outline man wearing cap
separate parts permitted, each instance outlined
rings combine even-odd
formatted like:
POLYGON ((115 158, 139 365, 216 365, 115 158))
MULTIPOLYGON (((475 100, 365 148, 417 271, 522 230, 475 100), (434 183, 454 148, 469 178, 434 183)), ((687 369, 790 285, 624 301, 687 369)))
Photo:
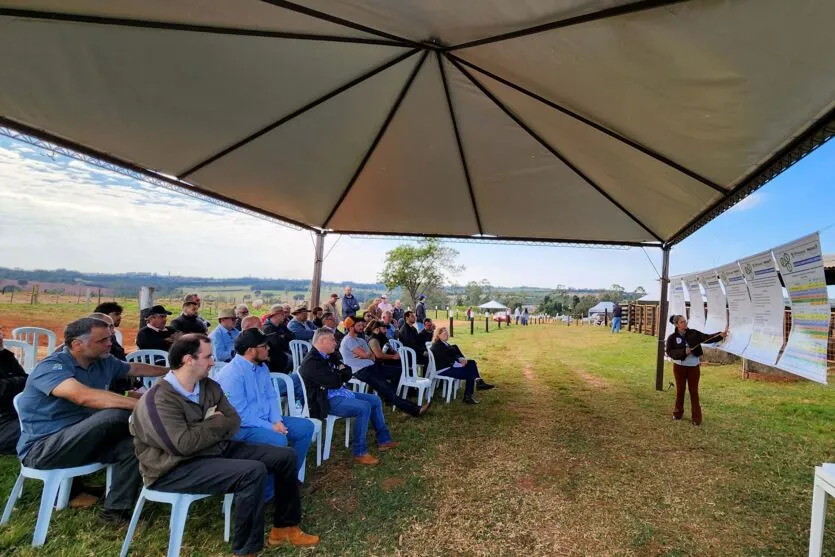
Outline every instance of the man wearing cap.
POLYGON ((347 285, 344 289, 344 294, 342 300, 342 314, 343 318, 351 317, 355 316, 360 309, 360 305, 357 299, 352 294, 352 287, 347 285))
POLYGON ((170 327, 166 327, 167 316, 172 314, 161 305, 154 305, 147 311, 146 320, 146 326, 138 331, 136 339, 136 344, 137 348, 145 350, 161 350, 167 352, 174 340, 173 336, 176 332, 170 327))
POLYGON ((247 305, 242 303, 236 306, 235 310, 235 314, 236 318, 235 327, 238 331, 242 331, 242 320, 249 315, 249 310, 247 305))
MULTIPOLYGON (((234 343, 236 354, 232 361, 218 372, 215 379, 222 387, 227 398, 241 417, 241 429, 233 436, 234 440, 255 444, 265 444, 283 447, 289 446, 295 450, 297 455, 297 473, 302 470, 306 456, 314 431, 313 423, 307 419, 281 415, 277 396, 271 381, 268 368, 265 364, 269 354, 268 337, 256 329, 248 329, 240 334, 234 343)), ((265 499, 273 496, 269 484, 265 499)))
POLYGON ((426 318, 425 296, 422 293, 418 298, 415 309, 415 315, 417 324, 417 328, 419 332, 423 330, 423 325, 426 318))
POLYGON ((340 314, 337 308, 338 296, 336 293, 331 293, 328 301, 323 306, 323 314, 329 312, 333 314, 338 323, 341 319, 340 314))
POLYGON ((381 294, 381 300, 377 307, 380 315, 383 315, 386 311, 393 312, 394 306, 388 302, 388 298, 386 294, 381 294))
POLYGON ((292 312, 293 318, 289 323, 287 327, 290 332, 294 335, 295 339, 300 340, 311 341, 316 330, 316 326, 312 322, 308 320, 308 309, 306 305, 302 304, 292 312))
POLYGON ((347 317, 344 322, 349 333, 342 340, 339 351, 344 363, 350 367, 354 375, 360 380, 366 383, 378 393, 387 403, 392 404, 409 414, 416 417, 421 416, 428 408, 429 402, 420 407, 407 400, 396 395, 395 389, 386 379, 385 366, 378 366, 373 357, 373 353, 362 334, 365 324, 364 318, 359 317, 347 317))
POLYGON ((213 348, 213 356, 216 362, 228 363, 235 357, 235 348, 234 343, 240 332, 235 326, 235 310, 231 309, 223 309, 219 311, 218 319, 219 325, 212 332, 210 336, 213 348))
POLYGON ((270 347, 270 356, 268 366, 271 372, 276 372, 285 373, 292 370, 289 342, 295 338, 289 331, 285 325, 285 312, 282 304, 275 304, 269 309, 265 315, 266 319, 264 323, 263 331, 269 338, 268 343, 270 347))
POLYGON ((208 323, 199 316, 199 310, 201 302, 199 295, 195 294, 190 294, 184 297, 182 314, 172 320, 171 326, 174 330, 186 334, 191 333, 208 334, 208 323))

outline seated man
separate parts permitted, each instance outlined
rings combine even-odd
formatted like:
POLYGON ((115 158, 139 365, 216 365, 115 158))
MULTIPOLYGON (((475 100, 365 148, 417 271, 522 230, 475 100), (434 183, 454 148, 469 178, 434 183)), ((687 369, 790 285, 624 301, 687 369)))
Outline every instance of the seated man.
POLYGON ((402 303, 399 299, 395 301, 393 310, 392 311, 392 319, 396 326, 401 320, 405 319, 404 318, 404 310, 402 307, 402 303))
POLYGON ((312 321, 315 327, 318 328, 322 327, 323 325, 322 317, 324 312, 322 308, 317 306, 313 308, 312 312, 312 316, 313 320, 312 321))
POLYGON ((487 383, 481 378, 475 360, 467 360, 456 345, 448 344, 449 334, 447 327, 440 327, 435 332, 431 350, 434 357, 438 375, 460 379, 466 381, 463 402, 467 404, 479 404, 479 402, 473 395, 475 384, 478 390, 488 390, 495 387, 487 383))
POLYGON ((314 546, 320 538, 303 533, 299 527, 301 515, 300 496, 296 480, 296 455, 290 448, 244 443, 233 440, 242 420, 226 398, 220 385, 207 377, 214 363, 209 338, 200 334, 187 334, 178 339, 170 350, 172 370, 146 393, 138 403, 130 426, 143 483, 149 488, 166 492, 214 494, 234 493, 234 522, 233 552, 237 555, 254 555, 264 548, 264 493, 267 476, 272 476, 276 489, 273 527, 267 540, 270 547, 288 541, 295 546, 314 546))
POLYGON ((258 316, 250 315, 243 318, 240 323, 241 327, 240 330, 243 331, 252 328, 258 329, 258 330, 263 332, 263 323, 262 325, 261 320, 258 316))
POLYGON ((13 398, 24 389, 27 379, 27 375, 13 353, 5 348, 3 342, 4 337, 2 328, 0 328, 0 454, 15 455, 15 447, 20 436, 20 427, 18 417, 13 406, 13 398))
POLYGON ((381 317, 385 312, 389 311, 389 312, 393 311, 394 307, 393 305, 389 303, 387 295, 384 294, 380 296, 380 300, 377 306, 378 310, 381 317))
POLYGON ((410 310, 404 313, 404 323, 399 332, 398 337, 403 346, 410 348, 415 351, 417 363, 422 366, 426 366, 428 357, 427 354, 427 349, 424 342, 422 342, 421 335, 417 330, 415 326, 416 318, 414 313, 410 310))
POLYGON ((353 425, 353 453, 355 461, 361 464, 373 465, 380 461, 368 453, 366 438, 369 420, 375 430, 379 450, 383 451, 396 447, 399 443, 393 442, 383 416, 381 399, 375 395, 351 392, 342 385, 351 378, 351 369, 331 358, 337 346, 332 331, 322 328, 315 333, 313 340, 313 348, 306 355, 300 366, 300 372, 304 380, 308 395, 308 403, 311 416, 325 421, 329 413, 338 416, 355 418, 353 425))
MULTIPOLYGON (((215 379, 221 386, 227 398, 241 418, 241 428, 232 438, 237 441, 258 444, 267 444, 282 447, 289 446, 296 451, 298 471, 302 469, 314 431, 313 423, 307 419, 288 416, 281 417, 278 397, 272 384, 266 363, 269 350, 266 336, 256 329, 249 329, 239 335, 235 342, 236 356, 230 363, 222 368, 215 379)), ((270 488, 264 496, 268 499, 273 495, 270 488)))
POLYGON ((423 322, 423 326, 418 335, 418 340, 421 345, 425 346, 427 342, 432 343, 435 329, 435 325, 430 318, 424 318, 423 322))
POLYGON ((396 390, 386 380, 386 371, 383 367, 378 368, 373 358, 373 354, 366 340, 361 336, 365 322, 361 317, 345 318, 345 324, 348 329, 348 334, 343 338, 340 348, 340 354, 344 363, 350 367, 357 378, 366 383, 378 393, 386 402, 395 406, 415 417, 419 417, 425 413, 429 406, 429 402, 420 407, 407 400, 396 395, 396 390))
POLYGON ((302 304, 301 306, 296 308, 292 313, 293 318, 287 325, 288 330, 294 335, 295 339, 300 340, 311 341, 311 340, 316 329, 316 326, 312 322, 308 320, 308 310, 306 306, 302 304))
POLYGON ((121 523, 130 519, 139 487, 139 476, 132 441, 128 433, 128 420, 137 402, 136 398, 120 396, 105 389, 115 379, 127 376, 136 377, 160 376, 167 372, 166 368, 136 363, 121 362, 110 354, 112 332, 108 324, 101 320, 87 317, 68 324, 64 331, 64 349, 44 358, 31 373, 19 400, 22 431, 17 447, 17 452, 24 466, 42 469, 75 467, 97 462, 114 464, 113 484, 101 514, 103 520, 114 523, 121 523))
MULTIPOLYGON (((323 313, 323 327, 331 331, 334 335, 335 339, 337 343, 337 351, 333 352, 335 356, 338 356, 338 349, 342 339, 346 335, 337 329, 337 320, 336 315, 330 312, 323 313)), ((341 362, 341 356, 340 359, 341 362)))
POLYGON ((292 369, 292 361, 290 355, 289 341, 294 340, 293 334, 287 328, 285 324, 285 312, 282 304, 274 304, 265 315, 267 319, 266 320, 263 327, 263 332, 269 337, 270 355, 268 366, 271 372, 289 373, 292 369))
POLYGON ((235 317, 236 315, 235 327, 238 331, 242 331, 242 320, 249 316, 249 310, 247 305, 242 303, 237 305, 235 309, 235 317))
POLYGON ((117 330, 121 323, 123 308, 119 303, 112 302, 104 302, 100 304, 94 309, 94 313, 99 313, 107 315, 112 320, 113 334, 111 340, 112 345, 111 350, 111 354, 118 359, 124 361, 126 360, 126 353, 123 347, 123 340, 121 332, 117 330))
POLYGON ((166 310, 162 305, 155 305, 148 310, 146 317, 146 326, 140 329, 137 334, 136 341, 136 345, 138 349, 150 349, 161 350, 167 352, 174 340, 173 336, 177 332, 171 328, 166 326, 167 316, 172 314, 166 310))
MULTIPOLYGON (((113 346, 111 348, 111 354, 117 359, 121 361, 126 361, 126 354, 116 339, 114 322, 109 314, 94 312, 87 317, 100 320, 106 323, 110 327, 111 335, 111 342, 116 343, 117 349, 113 346)), ((118 394, 124 394, 128 391, 136 390, 142 387, 142 379, 139 377, 125 377, 114 379, 107 389, 118 394)), ((56 351, 63 350, 63 343, 56 351)))
POLYGON ((221 309, 218 314, 219 325, 213 330, 210 336, 213 348, 213 356, 216 362, 222 362, 227 363, 232 360, 236 352, 234 344, 236 339, 241 332, 235 328, 235 311, 232 309, 221 309))
POLYGON ((390 311, 383 312, 381 320, 385 329, 385 334, 388 339, 396 339, 396 330, 394 325, 392 321, 392 312, 390 311))
POLYGON ((182 313, 171 321, 171 328, 184 334, 193 333, 208 334, 208 322, 199 315, 201 300, 198 294, 188 294, 184 299, 182 313))

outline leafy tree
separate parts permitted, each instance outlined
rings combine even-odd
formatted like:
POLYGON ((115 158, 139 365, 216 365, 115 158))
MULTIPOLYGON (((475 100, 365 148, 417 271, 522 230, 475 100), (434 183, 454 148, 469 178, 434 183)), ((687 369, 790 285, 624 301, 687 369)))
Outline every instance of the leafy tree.
POLYGON ((482 287, 477 281, 470 281, 465 287, 463 297, 464 301, 463 305, 477 306, 486 301, 482 287))
POLYGON ((377 277, 388 289, 393 289, 399 286, 408 294, 410 305, 414 306, 417 296, 422 293, 426 295, 431 288, 440 288, 448 274, 456 274, 462 271, 464 267, 456 264, 455 260, 458 255, 458 251, 443 245, 435 238, 422 240, 416 244, 406 244, 398 246, 386 253, 384 268, 377 277))

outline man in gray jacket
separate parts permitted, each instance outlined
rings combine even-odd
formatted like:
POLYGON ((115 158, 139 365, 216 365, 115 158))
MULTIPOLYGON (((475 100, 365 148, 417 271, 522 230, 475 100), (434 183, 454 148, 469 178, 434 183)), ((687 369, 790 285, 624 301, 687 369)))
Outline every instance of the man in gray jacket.
POLYGON ((240 427, 240 417, 226 398, 220 386, 207 376, 214 363, 211 342, 207 336, 200 334, 186 334, 176 341, 168 352, 172 370, 145 394, 136 406, 130 428, 135 438, 135 447, 144 484, 156 490, 180 493, 235 494, 235 531, 232 551, 237 555, 255 555, 264 547, 264 493, 267 474, 273 475, 275 487, 273 527, 267 540, 270 547, 288 542, 294 546, 307 547, 317 545, 319 537, 306 534, 299 527, 301 512, 300 496, 296 480, 296 456, 294 451, 286 447, 249 444, 230 440, 240 427))

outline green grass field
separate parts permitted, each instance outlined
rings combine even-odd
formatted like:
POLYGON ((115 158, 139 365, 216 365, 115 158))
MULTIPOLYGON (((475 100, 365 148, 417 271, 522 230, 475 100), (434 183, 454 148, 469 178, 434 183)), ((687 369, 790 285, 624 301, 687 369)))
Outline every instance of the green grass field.
MULTIPOLYGON (((417 420, 386 410, 387 419, 400 447, 382 455, 380 467, 355 466, 341 442, 342 422, 336 426, 334 454, 319 470, 308 465, 308 480, 317 490, 304 501, 304 528, 323 537, 319 548, 303 552, 330 555, 695 555, 804 555, 807 551, 813 466, 835 458, 835 389, 806 382, 772 383, 741 380, 738 366, 704 366, 702 376, 703 426, 670 420, 673 391, 654 391, 655 338, 626 333, 611 335, 604 328, 542 325, 496 330, 471 337, 458 328, 454 341, 479 362, 483 375, 499 387, 481 395, 481 406, 435 404, 425 419, 417 420)), ((40 494, 39 483, 27 481, 24 496, 7 527, 0 529, 0 553, 5 555, 116 556, 126 530, 99 525, 92 510, 54 512, 46 546, 36 552, 29 547, 40 494)), ((223 540, 219 498, 197 503, 191 509, 182 555, 202 556, 231 554, 223 540)), ((168 543, 168 507, 148 504, 131 555, 163 555, 168 543)), ((8 456, 0 460, 0 493, 5 498, 15 478, 18 462, 8 456)), ((835 557, 835 505, 829 505, 824 554, 835 557)), ((290 549, 279 549, 271 554, 296 553, 290 549)))

